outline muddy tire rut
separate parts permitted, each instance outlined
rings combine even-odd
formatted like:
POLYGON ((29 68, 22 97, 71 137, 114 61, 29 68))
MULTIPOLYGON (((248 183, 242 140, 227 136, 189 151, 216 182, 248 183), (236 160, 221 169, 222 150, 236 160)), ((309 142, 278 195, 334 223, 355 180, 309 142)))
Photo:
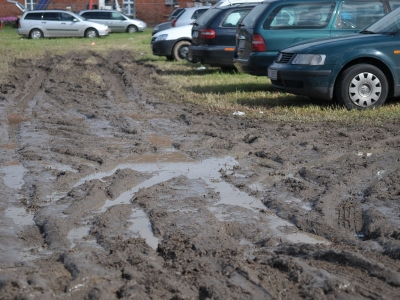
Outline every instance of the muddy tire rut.
POLYGON ((137 61, 134 53, 121 51, 109 56, 88 52, 70 53, 36 61, 16 60, 8 82, 0 86, 0 168, 2 197, 0 203, 0 299, 398 299, 400 292, 400 143, 399 124, 353 126, 334 123, 282 123, 228 115, 213 115, 196 105, 158 99, 152 91, 167 88, 168 83, 160 70, 137 61))

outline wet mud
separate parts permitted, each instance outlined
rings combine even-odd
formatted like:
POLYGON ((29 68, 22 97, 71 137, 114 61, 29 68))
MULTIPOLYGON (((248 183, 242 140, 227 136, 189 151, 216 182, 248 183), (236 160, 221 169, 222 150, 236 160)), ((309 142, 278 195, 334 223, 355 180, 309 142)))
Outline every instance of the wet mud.
POLYGON ((51 57, 41 61, 16 60, 7 83, 0 86, 0 187, 2 194, 0 205, 0 299, 400 299, 400 145, 399 124, 345 126, 334 122, 305 124, 252 120, 242 116, 210 114, 196 105, 159 100, 151 91, 167 84, 154 67, 135 61, 135 53, 121 52, 107 58, 89 52, 51 57))

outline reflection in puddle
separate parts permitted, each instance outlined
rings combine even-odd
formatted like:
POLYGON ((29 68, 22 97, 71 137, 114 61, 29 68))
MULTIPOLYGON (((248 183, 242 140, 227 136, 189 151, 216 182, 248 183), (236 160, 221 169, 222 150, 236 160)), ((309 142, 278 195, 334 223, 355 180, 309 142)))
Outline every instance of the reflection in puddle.
POLYGON ((158 238, 154 236, 150 221, 144 211, 139 209, 140 210, 135 210, 131 215, 130 220, 132 224, 129 229, 129 230, 134 232, 137 233, 140 237, 144 238, 149 246, 150 246, 155 250, 156 250, 159 242, 158 238))
POLYGON ((32 212, 26 210, 25 208, 21 207, 8 207, 5 211, 5 216, 12 219, 15 225, 20 226, 36 225, 33 219, 34 215, 32 212))
MULTIPOLYGON (((92 174, 80 180, 75 186, 82 184, 86 181, 96 179, 101 180, 105 177, 113 174, 119 169, 129 168, 135 171, 152 174, 154 176, 123 193, 114 200, 107 200, 103 206, 98 210, 103 213, 109 207, 120 204, 128 204, 136 192, 143 188, 147 188, 178 176, 183 175, 190 179, 199 179, 204 181, 208 187, 216 191, 220 196, 220 201, 213 207, 209 208, 221 222, 228 219, 230 213, 220 214, 218 206, 223 205, 239 206, 255 213, 256 220, 260 209, 265 210, 265 207, 259 199, 253 197, 222 180, 220 172, 221 169, 232 170, 234 166, 238 164, 232 157, 226 157, 224 158, 212 158, 199 162, 160 162, 152 164, 147 163, 127 164, 123 164, 116 167, 111 171, 92 174)), ((280 226, 295 228, 294 225, 274 215, 269 217, 271 229, 275 234, 292 242, 315 243, 329 243, 325 240, 308 234, 300 233, 287 234, 279 230, 280 226)), ((145 238, 149 245, 155 249, 158 242, 151 229, 151 224, 144 211, 135 210, 132 214, 130 219, 133 223, 130 230, 137 232, 143 238, 145 238)))
POLYGON ((22 165, 9 165, 11 166, 7 166, 0 169, 0 172, 5 174, 3 178, 4 184, 8 187, 14 189, 20 189, 23 185, 24 184, 23 175, 26 170, 22 165))

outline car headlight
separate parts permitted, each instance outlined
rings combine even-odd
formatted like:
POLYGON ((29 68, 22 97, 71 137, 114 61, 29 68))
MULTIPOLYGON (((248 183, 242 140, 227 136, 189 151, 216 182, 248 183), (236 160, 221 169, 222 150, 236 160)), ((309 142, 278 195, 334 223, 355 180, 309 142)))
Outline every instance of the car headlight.
POLYGON ((294 59, 293 58, 292 64, 299 65, 324 65, 325 59, 326 59, 326 55, 320 54, 297 54, 294 59))
POLYGON ((163 34, 161 35, 157 37, 156 37, 155 41, 162 41, 167 39, 168 35, 169 34, 163 34))

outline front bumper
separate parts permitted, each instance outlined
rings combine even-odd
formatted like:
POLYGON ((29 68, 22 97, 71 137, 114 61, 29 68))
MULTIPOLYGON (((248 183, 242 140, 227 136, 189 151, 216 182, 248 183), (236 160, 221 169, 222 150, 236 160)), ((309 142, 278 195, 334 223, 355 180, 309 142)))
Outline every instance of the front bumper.
POLYGON ((165 40, 161 41, 152 41, 151 43, 151 47, 153 54, 153 55, 160 56, 171 56, 173 47, 175 45, 176 41, 177 40, 165 40))
POLYGON ((234 46, 214 46, 200 45, 196 46, 192 45, 189 48, 189 52, 187 60, 191 61, 193 63, 199 63, 206 64, 217 67, 234 67, 233 62, 233 58, 234 46))
MULTIPOLYGON (((299 66, 295 69, 282 68, 282 64, 273 63, 268 69, 268 75, 274 88, 275 88, 281 91, 298 95, 302 95, 323 100, 327 100, 329 101, 333 99, 333 91, 334 87, 331 80, 332 71, 324 69, 307 69, 309 70, 301 69, 306 66, 299 66)), ((315 68, 314 66, 309 68, 315 68)))

